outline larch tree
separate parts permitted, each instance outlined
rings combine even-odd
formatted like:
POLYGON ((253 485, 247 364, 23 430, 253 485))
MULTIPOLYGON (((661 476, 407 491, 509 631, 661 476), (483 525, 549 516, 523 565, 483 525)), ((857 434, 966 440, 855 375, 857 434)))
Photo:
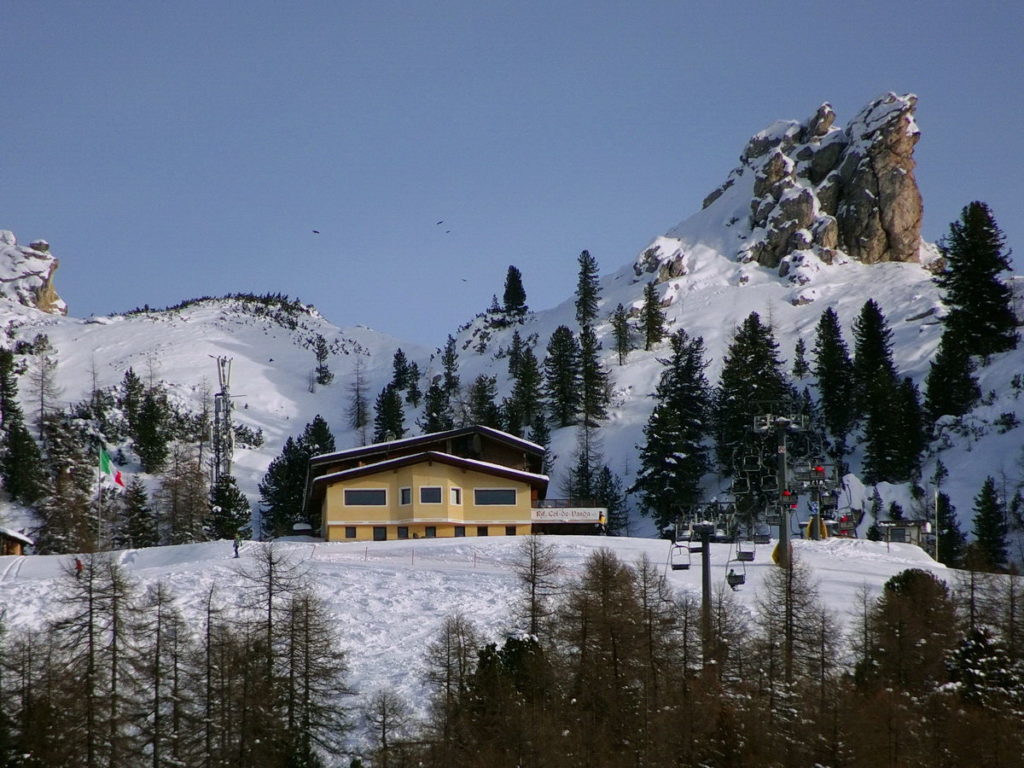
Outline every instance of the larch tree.
POLYGON ((367 441, 367 429, 370 424, 370 409, 364 365, 361 355, 356 355, 353 377, 349 385, 349 399, 346 414, 348 425, 357 432, 360 437, 360 442, 365 445, 367 441))

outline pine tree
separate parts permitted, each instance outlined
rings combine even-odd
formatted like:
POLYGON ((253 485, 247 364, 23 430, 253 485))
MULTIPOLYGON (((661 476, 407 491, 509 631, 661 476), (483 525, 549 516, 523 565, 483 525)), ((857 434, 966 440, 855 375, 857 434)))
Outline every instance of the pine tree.
POLYGON ((424 398, 423 415, 417 423, 423 433, 427 434, 451 430, 454 426, 454 418, 448 396, 441 383, 435 381, 430 384, 424 398))
POLYGON ((155 518, 149 504, 148 495, 144 484, 138 476, 132 476, 128 482, 124 493, 117 500, 116 505, 119 521, 116 530, 114 542, 117 548, 140 548, 156 546, 159 542, 155 518))
POLYGON ((261 495, 262 527, 264 536, 284 535, 300 517, 304 499, 306 473, 308 466, 308 456, 299 442, 288 436, 279 455, 272 460, 258 487, 261 495))
POLYGON ((562 325, 555 330, 550 338, 544 363, 544 391, 549 412, 554 423, 559 427, 569 426, 575 423, 581 405, 580 354, 579 346, 571 330, 567 326, 562 325))
POLYGON ((963 343, 956 340, 952 332, 947 330, 943 335, 925 381, 925 407, 929 420, 933 423, 943 416, 959 417, 967 413, 981 397, 981 390, 977 379, 974 375, 975 367, 970 352, 963 343))
POLYGON ((611 323, 613 331, 613 335, 618 362, 620 366, 624 364, 630 350, 630 333, 629 320, 624 306, 620 303, 617 307, 611 319, 611 323))
POLYGON ((656 402, 644 431, 645 444, 640 448, 640 465, 633 490, 640 493, 642 507, 653 517, 659 529, 672 524, 679 512, 678 505, 691 505, 699 502, 701 478, 711 469, 710 449, 705 442, 709 436, 708 424, 711 407, 711 389, 704 373, 707 367, 702 337, 691 338, 681 329, 671 337, 672 356, 665 365, 654 394, 656 402))
POLYGON ((1005 246, 1005 237, 996 223, 993 214, 985 203, 975 201, 963 208, 959 221, 951 223, 949 233, 939 244, 946 261, 944 270, 935 280, 945 293, 944 300, 950 311, 944 323, 954 341, 974 354, 985 356, 1016 348, 1018 336, 1016 330, 1017 319, 1013 311, 1011 289, 1000 279, 1000 275, 1010 271, 1010 252, 1005 246))
POLYGON ((886 480, 902 481, 906 479, 905 464, 901 457, 899 410, 906 402, 906 395, 900 393, 900 383, 892 358, 892 333, 880 308, 873 299, 868 299, 854 324, 855 356, 853 367, 855 390, 854 397, 858 410, 865 418, 864 436, 866 445, 864 463, 865 480, 870 483, 886 480))
POLYGON ((603 460, 600 442, 596 429, 584 423, 578 427, 576 445, 572 464, 563 483, 562 492, 567 498, 589 502, 593 501, 603 460))
POLYGON ((842 447, 855 419, 855 409, 852 399, 854 387, 852 378, 853 366, 842 333, 837 314, 830 306, 822 314, 817 325, 815 344, 813 351, 814 361, 813 373, 817 380, 825 426, 842 447))
POLYGON ((38 447, 25 425, 22 411, 18 402, 18 386, 13 353, 8 349, 0 347, 0 479, 12 500, 30 505, 44 494, 42 459, 38 447))
POLYGON ((620 534, 625 531, 628 521, 628 511, 626 505, 626 496, 621 479, 605 464, 599 471, 596 480, 593 495, 598 505, 606 508, 607 512, 605 523, 607 533, 613 535, 620 534))
POLYGON ((801 379, 808 375, 810 368, 806 358, 806 344, 801 336, 797 340, 794 351, 794 357, 792 370, 792 374, 795 379, 801 379))
POLYGON ((401 397, 393 384, 388 384, 379 394, 375 405, 374 434, 373 439, 375 443, 391 441, 399 439, 405 435, 404 418, 404 412, 401 397))
POLYGON ((168 458, 171 427, 171 417, 165 394, 161 388, 151 387, 144 394, 140 405, 137 426, 133 435, 136 450, 144 471, 148 473, 158 473, 163 470, 168 458))
POLYGON ((890 386, 897 380, 897 373, 892 358, 892 332, 880 307, 873 299, 869 299, 863 306, 861 311, 853 326, 855 356, 853 363, 853 375, 855 387, 854 397, 860 412, 866 413, 876 388, 890 386))
POLYGON ((938 492, 936 496, 936 506, 938 546, 938 561, 951 568, 961 568, 966 546, 966 538, 959 525, 955 510, 947 493, 938 492))
POLYGON ((220 476, 210 491, 210 513, 206 522, 205 529, 206 537, 213 540, 222 539, 234 539, 241 529, 249 525, 251 513, 248 500, 238 487, 237 482, 232 475, 225 474, 220 476))
POLYGON ((509 376, 513 378, 517 378, 520 363, 525 346, 518 330, 514 330, 507 354, 507 368, 509 376))
POLYGON ((330 370, 327 362, 330 352, 328 344, 325 338, 320 334, 316 334, 314 338, 314 352, 317 364, 315 368, 315 377, 316 383, 322 386, 328 385, 334 380, 334 375, 330 370))
POLYGON ((581 328, 579 343, 580 357, 580 382, 581 390, 580 407, 581 417, 584 423, 594 427, 599 420, 606 418, 609 399, 609 386, 608 373, 599 359, 599 342, 591 326, 586 325, 581 328))
POLYGON ((542 468, 542 473, 550 476, 553 470, 554 462, 556 457, 550 452, 550 432, 547 421, 543 414, 538 412, 534 418, 531 426, 529 439, 536 444, 541 446, 545 449, 542 468))
POLYGON ((899 434, 899 410, 905 402, 897 381, 885 372, 879 371, 875 382, 866 382, 867 397, 865 401, 864 456, 862 465, 865 482, 872 484, 884 481, 900 482, 907 479, 901 452, 903 436, 899 434))
POLYGON ((43 426, 46 435, 47 455, 45 461, 48 477, 48 493, 37 500, 35 508, 42 522, 36 534, 36 545, 39 553, 92 552, 98 548, 100 534, 95 506, 96 494, 96 464, 95 453, 77 425, 63 414, 50 414, 43 426))
POLYGON ((503 296, 503 309, 506 314, 512 317, 520 317, 528 311, 526 303, 526 293, 522 283, 522 277, 519 269, 514 266, 510 265, 507 272, 503 296))
MULTIPOLYGON (((745 454, 765 453, 756 447, 758 441, 751 430, 757 416, 767 413, 788 413, 792 395, 779 356, 778 345, 769 326, 763 325, 757 312, 752 312, 737 330, 724 359, 720 381, 715 401, 716 445, 719 464, 723 472, 732 473, 736 459, 745 454)), ((770 465, 765 472, 774 473, 774 456, 770 465)))
POLYGON ((497 386, 496 377, 480 374, 472 383, 469 388, 468 397, 469 416, 473 424, 496 428, 501 428, 500 411, 495 401, 497 393, 497 386))
POLYGON ((519 363, 516 369, 511 397, 511 410, 516 414, 517 424, 507 424, 512 431, 521 430, 534 422, 536 416, 542 412, 542 377, 538 361, 531 347, 527 346, 521 350, 519 363))
POLYGON ((575 303, 576 307, 576 318, 580 327, 592 325, 597 316, 600 297, 600 291, 598 279, 598 267, 596 261, 586 249, 578 256, 578 277, 575 303))
POLYGON ((300 445, 308 457, 331 453, 336 450, 335 439, 326 421, 320 414, 316 414, 312 420, 306 425, 300 438, 300 445))
POLYGON ((121 386, 121 395, 118 402, 125 416, 130 434, 135 435, 139 427, 139 420, 143 399, 145 395, 145 387, 141 379, 130 367, 124 374, 121 386))
POLYGON ((644 337, 644 350, 650 350, 652 346, 661 341, 665 334, 665 314, 661 307, 653 280, 645 285, 640 317, 640 327, 644 337))
POLYGON ((460 378, 458 372, 459 362, 455 339, 449 334, 441 358, 443 373, 443 388, 450 405, 458 397, 460 388, 460 378))
POLYGON ((896 459, 891 471, 890 477, 900 481, 907 481, 916 477, 920 464, 920 456, 927 443, 924 415, 917 387, 909 377, 904 377, 898 386, 896 393, 896 409, 892 415, 896 459))
POLYGON ((982 565, 984 569, 994 571, 999 570, 1007 562, 1008 552, 1006 513, 1005 505, 997 492, 994 478, 988 476, 974 502, 974 521, 972 530, 979 553, 983 561, 982 565))
POLYGON ((420 389, 420 370, 417 362, 410 362, 408 368, 408 386, 406 390, 406 401, 415 408, 418 408, 422 397, 422 393, 420 389))
POLYGON ((398 391, 404 391, 408 388, 410 375, 408 358, 400 347, 393 355, 392 367, 393 373, 391 383, 398 391))

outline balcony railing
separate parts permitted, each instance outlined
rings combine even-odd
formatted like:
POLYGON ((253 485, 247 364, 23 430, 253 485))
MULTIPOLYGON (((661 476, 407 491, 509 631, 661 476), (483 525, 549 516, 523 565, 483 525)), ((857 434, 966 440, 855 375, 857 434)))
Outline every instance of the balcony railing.
POLYGON ((532 502, 532 507, 536 509, 553 509, 576 508, 600 508, 601 506, 596 500, 588 498, 570 498, 566 499, 552 499, 536 500, 532 502))

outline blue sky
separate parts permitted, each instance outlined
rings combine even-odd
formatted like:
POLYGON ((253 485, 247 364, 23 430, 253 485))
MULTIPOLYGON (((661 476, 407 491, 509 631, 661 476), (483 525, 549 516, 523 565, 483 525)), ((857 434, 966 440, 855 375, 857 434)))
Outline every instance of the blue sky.
POLYGON ((971 199, 989 202, 1011 245, 1024 250, 1024 169, 1023 4, 1006 2, 676 2, 392 0, 93 2, 7 0, 0 7, 0 227, 13 230, 21 242, 46 238, 61 261, 56 287, 78 317, 237 291, 280 292, 313 303, 336 325, 361 324, 433 347, 502 292, 508 264, 521 268, 530 306, 548 308, 573 294, 578 252, 588 248, 606 273, 628 263, 647 242, 699 209, 703 197, 725 179, 750 135, 776 119, 804 119, 829 100, 843 125, 869 100, 889 90, 919 94, 917 176, 925 202, 924 236, 934 241, 971 199))

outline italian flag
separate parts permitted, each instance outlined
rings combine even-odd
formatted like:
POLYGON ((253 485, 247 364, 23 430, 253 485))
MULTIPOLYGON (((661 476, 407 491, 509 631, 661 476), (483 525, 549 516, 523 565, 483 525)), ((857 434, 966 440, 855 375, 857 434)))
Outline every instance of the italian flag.
POLYGON ((106 480, 108 484, 112 484, 115 489, 125 490, 125 485, 121 471, 117 469, 106 450, 101 448, 99 455, 99 467, 102 480, 106 480))

